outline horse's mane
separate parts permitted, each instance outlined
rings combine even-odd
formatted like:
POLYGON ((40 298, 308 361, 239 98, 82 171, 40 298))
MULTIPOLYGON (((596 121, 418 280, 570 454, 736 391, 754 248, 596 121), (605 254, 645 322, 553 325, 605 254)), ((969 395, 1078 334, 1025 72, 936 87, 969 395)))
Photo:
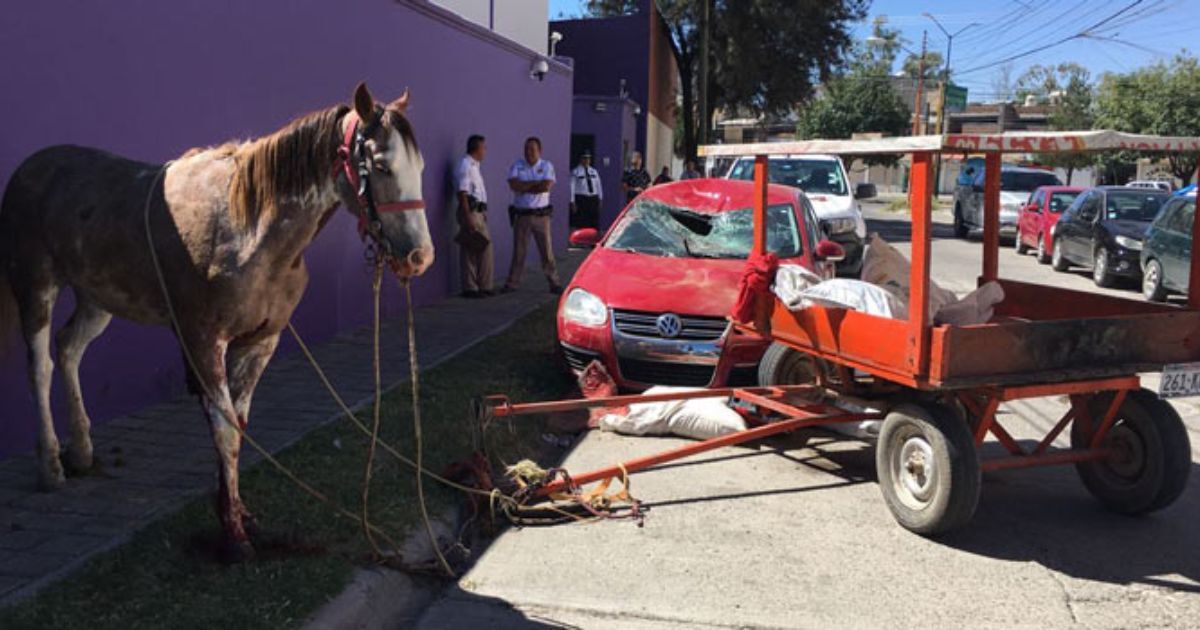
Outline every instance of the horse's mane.
MULTIPOLYGON (((242 229, 273 219, 283 199, 304 194, 333 176, 332 164, 342 140, 341 120, 350 108, 340 105, 296 118, 277 132, 238 146, 217 146, 216 151, 228 151, 237 162, 230 188, 229 210, 232 223, 242 229)), ((391 109, 384 109, 382 123, 394 127, 409 146, 415 149, 416 145, 411 125, 401 113, 391 109)))

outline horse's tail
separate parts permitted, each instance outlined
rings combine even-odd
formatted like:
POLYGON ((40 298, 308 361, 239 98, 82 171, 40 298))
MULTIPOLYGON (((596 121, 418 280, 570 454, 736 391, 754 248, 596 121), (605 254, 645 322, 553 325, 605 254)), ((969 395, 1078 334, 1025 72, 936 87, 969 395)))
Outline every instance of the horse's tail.
POLYGON ((16 299, 10 284, 9 273, 13 263, 9 258, 12 254, 12 245, 10 240, 16 236, 4 233, 11 232, 10 226, 6 226, 6 214, 10 219, 15 210, 10 206, 14 205, 10 193, 12 184, 10 179, 10 184, 6 189, 0 203, 0 357, 4 356, 14 344, 18 322, 18 312, 16 299))

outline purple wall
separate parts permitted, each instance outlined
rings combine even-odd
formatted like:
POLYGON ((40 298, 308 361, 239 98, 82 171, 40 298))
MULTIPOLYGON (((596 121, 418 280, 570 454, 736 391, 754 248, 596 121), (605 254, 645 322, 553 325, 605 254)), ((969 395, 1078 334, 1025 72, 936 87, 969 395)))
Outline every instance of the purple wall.
MULTIPOLYGON (((554 62, 543 83, 529 79, 529 67, 536 54, 419 0, 356 0, 333 3, 319 0, 172 0, 118 0, 100 3, 81 0, 44 0, 9 4, 0 25, 0 113, 0 181, 6 182, 19 161, 42 146, 60 143, 92 145, 138 159, 163 162, 191 147, 271 133, 299 114, 348 100, 356 83, 365 78, 378 98, 394 99, 407 85, 413 93, 409 112, 427 163, 423 186, 439 260, 414 286, 417 299, 425 304, 456 290, 456 253, 450 245, 453 228, 449 173, 471 132, 487 135, 490 149, 483 169, 496 212, 490 214, 499 279, 507 272, 512 240, 503 209, 510 198, 504 181, 508 166, 520 156, 523 138, 539 134, 564 183, 569 145, 572 81, 570 69, 554 62)), ((81 377, 92 419, 98 423, 182 392, 182 360, 169 332, 116 320, 84 358, 81 377)), ((360 244, 349 214, 339 213, 306 254, 312 281, 295 317, 297 327, 314 342, 369 320, 369 287, 360 244)), ((27 385, 23 346, 11 338, 0 360, 0 456, 31 449, 35 414, 27 385)), ((389 288, 384 312, 392 317, 402 313, 402 296, 389 288)), ((554 206, 565 209, 569 187, 561 184, 553 193, 554 206)), ((566 233, 566 212, 556 212, 556 234, 566 233)), ((56 379, 57 420, 62 427, 61 388, 56 379)), ((55 311, 60 322, 69 314, 69 297, 55 311)))
POLYGON ((647 15, 636 14, 613 18, 552 21, 550 28, 565 35, 557 47, 558 54, 572 58, 574 62, 574 93, 579 94, 617 96, 619 92, 621 79, 625 79, 629 98, 639 105, 643 111, 637 116, 635 149, 644 152, 646 144, 645 128, 649 97, 649 69, 650 21, 647 15))
POLYGON ((593 165, 599 172, 604 194, 604 200, 600 214, 600 230, 606 230, 624 206, 624 194, 621 189, 621 180, 623 172, 623 144, 627 143, 631 150, 636 142, 636 125, 633 101, 616 97, 577 95, 574 101, 572 120, 572 134, 592 134, 595 138, 593 165), (597 111, 597 104, 601 104, 603 111, 597 111))

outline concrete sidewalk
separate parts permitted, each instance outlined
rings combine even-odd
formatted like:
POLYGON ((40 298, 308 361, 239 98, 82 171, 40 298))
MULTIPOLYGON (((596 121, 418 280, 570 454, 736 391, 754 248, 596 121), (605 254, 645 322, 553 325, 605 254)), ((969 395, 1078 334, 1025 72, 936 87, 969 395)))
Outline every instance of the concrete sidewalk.
MULTIPOLYGON (((216 455, 206 422, 194 398, 185 396, 94 427, 94 449, 106 475, 69 479, 65 489, 46 494, 35 490, 36 462, 32 453, 0 461, 0 607, 23 598, 79 568, 89 557, 123 543, 137 530, 182 506, 186 501, 215 488, 216 455)), ((537 264, 528 266, 521 291, 484 300, 451 299, 416 309, 418 354, 423 370, 452 357, 506 327, 524 315, 557 298, 548 292, 537 264)), ((296 353, 272 361, 255 394, 248 433, 273 452, 292 444, 310 431, 340 417, 339 410, 303 355, 296 353)), ((367 326, 341 335, 312 349, 320 363, 348 404, 369 403, 373 394, 371 327, 367 326)), ((381 333, 384 383, 391 386, 408 380, 407 323, 401 318, 385 321, 381 333)), ((585 253, 570 252, 558 260, 561 275, 570 279, 585 253)), ((243 469, 261 459, 256 452, 243 447, 243 469)))

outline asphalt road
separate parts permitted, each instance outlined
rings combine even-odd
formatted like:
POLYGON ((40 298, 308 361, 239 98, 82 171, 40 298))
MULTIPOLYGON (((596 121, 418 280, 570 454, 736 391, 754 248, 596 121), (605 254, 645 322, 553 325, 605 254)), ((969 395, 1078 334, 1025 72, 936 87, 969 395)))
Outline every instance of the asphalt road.
MULTIPOLYGON (((1087 627, 1091 628, 1194 627, 1200 623, 1200 534, 1200 409, 1195 398, 1176 404, 1188 423, 1193 449, 1192 484, 1175 506, 1145 518, 1127 518, 1107 512, 1088 495, 1070 466, 986 474, 979 508, 970 527, 934 540, 910 534, 894 523, 876 487, 872 445, 815 430, 744 447, 728 448, 633 476, 633 490, 651 509, 642 529, 625 520, 508 532, 499 538, 460 583, 426 612, 420 628, 494 627, 674 628, 719 627, 827 628, 832 627, 1087 627)), ((980 243, 951 239, 948 216, 939 216, 934 251, 934 280, 961 294, 973 288, 980 263, 980 243)), ((564 463, 577 472, 662 450, 683 440, 629 437, 594 432, 583 438, 564 463)), ((1041 400, 1002 406, 1002 420, 1017 439, 1036 439, 1052 425, 1066 408, 1061 400, 1041 400)), ((1007 250, 1000 257, 1001 275, 1078 289, 1097 290, 1087 275, 1058 273, 1007 250)), ((907 218, 873 203, 867 214, 871 228, 906 250, 907 218)), ((1140 299, 1135 288, 1104 291, 1140 299)))

